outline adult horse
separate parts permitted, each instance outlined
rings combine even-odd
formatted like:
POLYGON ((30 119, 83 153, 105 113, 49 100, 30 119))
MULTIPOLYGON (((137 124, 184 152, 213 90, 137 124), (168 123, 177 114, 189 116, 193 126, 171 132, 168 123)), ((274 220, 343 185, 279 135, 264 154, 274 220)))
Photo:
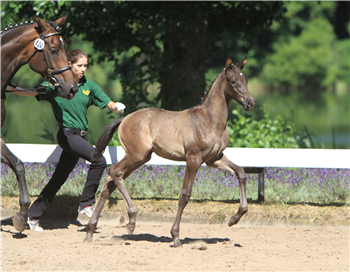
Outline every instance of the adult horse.
MULTIPOLYGON (((67 99, 71 99, 78 90, 77 84, 74 79, 71 69, 68 63, 66 44, 61 35, 61 27, 64 23, 68 15, 67 15, 53 22, 45 22, 36 16, 36 24, 32 23, 28 23, 12 26, 1 34, 1 128, 6 118, 5 98, 6 100, 5 92, 12 79, 21 66, 28 64, 32 70, 38 73, 42 76, 49 82, 56 87, 58 95, 67 99)), ((20 207, 20 211, 15 214, 13 218, 14 227, 19 231, 23 231, 26 225, 30 200, 27 188, 23 163, 7 148, 5 143, 1 137, 1 162, 7 164, 14 171, 19 183, 19 189, 20 195, 19 199, 20 207)))
POLYGON ((229 226, 235 225, 248 210, 246 194, 246 175, 244 169, 229 161, 223 153, 229 142, 229 137, 226 126, 229 106, 229 102, 233 99, 242 105, 247 112, 254 107, 255 101, 247 86, 247 79, 241 71, 246 63, 246 58, 237 65, 233 65, 231 58, 227 58, 225 69, 216 78, 200 105, 178 112, 152 108, 141 109, 127 116, 123 119, 117 119, 108 125, 96 145, 94 155, 99 158, 119 125, 118 133, 120 142, 126 153, 124 159, 110 167, 109 176, 106 180, 94 212, 88 224, 85 241, 92 241, 92 236, 95 229, 104 204, 108 197, 117 187, 120 191, 127 206, 129 221, 126 228, 131 235, 135 228, 137 210, 125 188, 124 181, 132 172, 145 163, 150 160, 152 152, 164 158, 179 161, 186 161, 186 170, 182 189, 180 195, 177 214, 171 232, 175 248, 182 245, 179 238, 180 224, 182 213, 190 198, 195 177, 198 169, 204 162, 208 166, 217 168, 237 175, 240 187, 240 206, 238 212, 230 218, 229 226))

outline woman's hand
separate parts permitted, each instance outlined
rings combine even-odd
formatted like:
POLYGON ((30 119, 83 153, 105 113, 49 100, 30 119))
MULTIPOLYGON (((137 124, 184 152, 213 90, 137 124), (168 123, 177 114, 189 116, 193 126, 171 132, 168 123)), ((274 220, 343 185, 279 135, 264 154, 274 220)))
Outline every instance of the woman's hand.
POLYGON ((111 111, 116 112, 120 114, 121 114, 125 111, 123 110, 127 107, 125 105, 119 102, 115 102, 111 101, 107 104, 107 106, 111 111))

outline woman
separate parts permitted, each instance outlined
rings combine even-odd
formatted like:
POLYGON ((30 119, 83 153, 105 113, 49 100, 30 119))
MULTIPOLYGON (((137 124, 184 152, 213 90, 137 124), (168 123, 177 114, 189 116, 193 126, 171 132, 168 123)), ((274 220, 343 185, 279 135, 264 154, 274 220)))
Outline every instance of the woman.
MULTIPOLYGON (((91 217, 94 209, 95 195, 103 172, 106 166, 106 161, 104 157, 97 160, 91 161, 91 155, 95 148, 85 140, 89 128, 87 117, 87 109, 92 105, 98 106, 101 109, 107 107, 114 112, 123 113, 125 107, 123 104, 114 102, 102 91, 98 85, 84 76, 86 70, 88 65, 88 56, 81 50, 77 49, 68 53, 69 64, 72 68, 72 71, 78 84, 79 90, 71 101, 57 96, 55 91, 49 88, 46 90, 46 94, 35 95, 38 101, 43 100, 50 102, 56 119, 60 127, 57 136, 57 141, 59 145, 63 150, 56 168, 50 180, 34 203, 30 206, 28 221, 31 230, 39 231, 43 231, 39 224, 39 220, 52 202, 54 197, 60 188, 64 183, 80 158, 91 162, 90 168, 88 172, 86 183, 81 197, 78 212, 91 217)), ((47 82, 42 84, 46 86, 47 82)))

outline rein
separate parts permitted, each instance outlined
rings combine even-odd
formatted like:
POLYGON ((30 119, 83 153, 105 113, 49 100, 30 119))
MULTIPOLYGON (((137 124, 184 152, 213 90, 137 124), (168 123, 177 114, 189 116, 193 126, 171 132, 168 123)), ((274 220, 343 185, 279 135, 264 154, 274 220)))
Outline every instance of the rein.
POLYGON ((47 79, 49 83, 48 85, 35 88, 23 88, 15 86, 11 84, 7 85, 12 88, 14 88, 12 90, 8 89, 7 88, 5 92, 28 92, 33 93, 44 94, 47 92, 38 92, 37 90, 45 89, 50 86, 52 86, 56 89, 59 85, 54 77, 54 75, 56 75, 64 72, 68 70, 71 70, 71 66, 70 66, 53 71, 50 70, 49 64, 47 60, 44 48, 45 48, 45 43, 44 39, 56 35, 60 35, 61 33, 60 29, 57 25, 56 27, 52 26, 58 31, 56 32, 50 33, 45 36, 44 37, 41 31, 40 34, 40 38, 36 39, 34 43, 35 50, 26 63, 28 64, 38 51, 43 53, 44 60, 46 65, 48 74, 47 79))
POLYGON ((38 90, 46 89, 50 86, 53 86, 50 83, 49 84, 35 88, 32 88, 18 87, 11 84, 7 85, 7 88, 5 92, 11 93, 12 92, 25 92, 32 93, 43 94, 47 94, 47 92, 38 92, 38 90))

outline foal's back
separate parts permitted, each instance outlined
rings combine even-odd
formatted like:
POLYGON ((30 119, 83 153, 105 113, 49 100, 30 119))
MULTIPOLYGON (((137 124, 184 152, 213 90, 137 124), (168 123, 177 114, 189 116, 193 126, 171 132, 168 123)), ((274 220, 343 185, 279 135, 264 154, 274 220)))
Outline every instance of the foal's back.
POLYGON ((180 111, 170 111, 162 109, 152 108, 141 109, 127 116, 120 125, 118 132, 120 141, 127 153, 134 154, 146 154, 153 152, 162 157, 173 160, 180 161, 185 161, 187 152, 196 153, 203 152, 203 156, 207 155, 210 151, 221 152, 227 145, 229 138, 226 130, 221 130, 223 137, 219 138, 215 125, 210 123, 206 117, 204 109, 200 106, 180 111))

